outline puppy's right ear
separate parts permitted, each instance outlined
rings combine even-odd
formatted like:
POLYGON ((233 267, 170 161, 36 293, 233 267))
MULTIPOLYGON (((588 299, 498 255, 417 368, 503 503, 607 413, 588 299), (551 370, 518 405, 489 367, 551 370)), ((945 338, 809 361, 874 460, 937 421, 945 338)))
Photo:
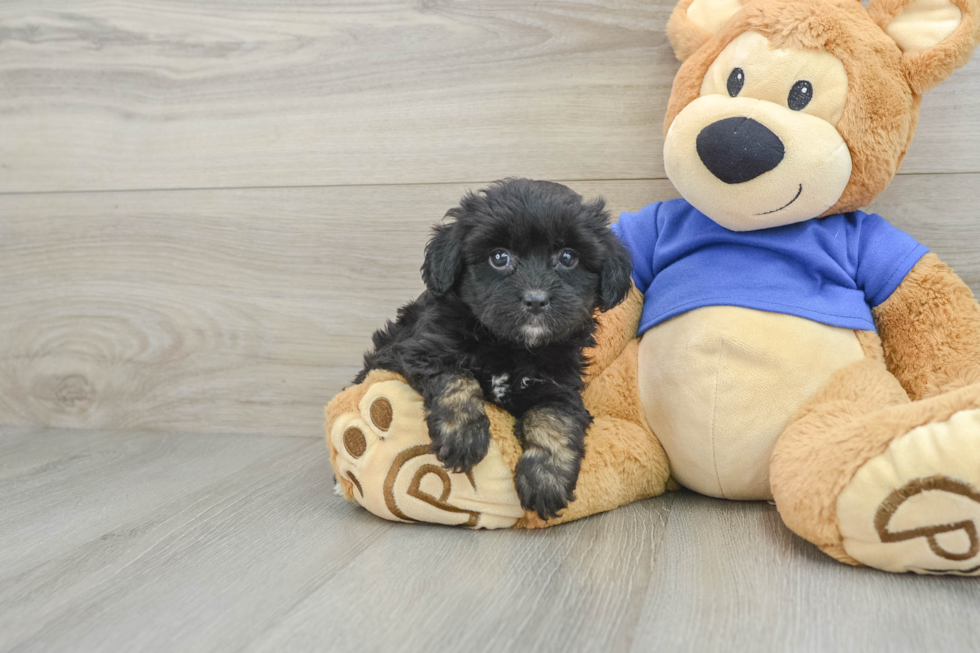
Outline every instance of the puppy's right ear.
POLYGON ((434 234, 425 247, 425 256, 421 271, 423 281, 430 292, 437 296, 444 295, 452 289, 462 272, 462 240, 458 220, 448 224, 439 225, 434 228, 434 234))

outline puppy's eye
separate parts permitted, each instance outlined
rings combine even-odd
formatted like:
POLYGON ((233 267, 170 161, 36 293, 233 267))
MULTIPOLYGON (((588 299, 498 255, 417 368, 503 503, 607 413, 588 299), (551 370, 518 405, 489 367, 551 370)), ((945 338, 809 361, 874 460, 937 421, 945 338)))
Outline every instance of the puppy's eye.
POLYGON ((578 262, 578 255, 572 249, 564 249, 557 255, 557 262, 559 266, 568 269, 574 268, 578 262))
POLYGON ((743 87, 745 82, 745 74, 743 69, 736 67, 731 72, 727 81, 727 89, 731 97, 735 97, 739 94, 743 87))
POLYGON ((505 250, 499 249, 492 252, 489 258, 490 265, 496 269, 501 270, 507 268, 510 264, 510 254, 505 250))
POLYGON ((811 82, 804 80, 799 80, 794 84, 789 93, 788 98, 788 105, 791 110, 799 111, 806 107, 810 102, 813 96, 813 88, 811 82))

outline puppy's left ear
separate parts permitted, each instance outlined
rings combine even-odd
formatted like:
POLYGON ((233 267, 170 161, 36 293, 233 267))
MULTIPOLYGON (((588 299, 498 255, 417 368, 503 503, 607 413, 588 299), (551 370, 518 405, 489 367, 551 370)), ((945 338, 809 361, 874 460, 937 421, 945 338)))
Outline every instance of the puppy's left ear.
POLYGON ((605 208, 605 202, 600 198, 592 203, 589 208, 598 226, 597 235, 605 251, 604 263, 600 273, 599 304, 600 311, 605 312, 620 304, 626 297, 631 289, 632 259, 630 253, 616 235, 608 227, 609 221, 609 215, 605 208))
MULTIPOLYGON (((453 288, 462 272, 462 235, 458 220, 434 227, 434 235, 426 245, 424 261, 421 270, 423 281, 430 292, 437 296, 445 295, 453 288)), ((452 211, 447 215, 454 215, 452 211)))
POLYGON ((600 276, 600 310, 604 312, 609 310, 620 304, 626 297, 631 288, 632 259, 629 253, 612 231, 607 229, 608 237, 612 242, 608 250, 607 259, 600 276))

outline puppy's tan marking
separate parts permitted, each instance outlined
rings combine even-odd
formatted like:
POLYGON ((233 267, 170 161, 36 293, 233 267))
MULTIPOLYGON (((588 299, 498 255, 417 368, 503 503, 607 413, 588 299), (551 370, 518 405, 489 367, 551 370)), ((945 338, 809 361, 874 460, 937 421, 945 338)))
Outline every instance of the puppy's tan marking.
POLYGON ((442 391, 437 397, 435 401, 438 406, 438 412, 439 424, 448 435, 453 435, 483 415, 483 394, 478 382, 470 377, 459 375, 451 378, 445 384, 442 391))
POLYGON ((455 372, 440 375, 432 381, 430 389, 434 394, 428 405, 427 420, 434 453, 445 466, 457 472, 464 472, 478 463, 487 453, 490 441, 489 420, 484 409, 482 387, 471 375, 455 372))
POLYGON ((576 425, 572 418, 553 408, 548 407, 532 408, 523 418, 523 433, 525 441, 525 455, 537 461, 550 464, 559 474, 571 475, 575 474, 578 455, 568 446, 575 433, 576 425))
POLYGON ((439 398, 441 404, 446 408, 457 411, 465 411, 474 400, 482 403, 482 391, 477 381, 469 376, 457 375, 446 382, 444 389, 439 398))

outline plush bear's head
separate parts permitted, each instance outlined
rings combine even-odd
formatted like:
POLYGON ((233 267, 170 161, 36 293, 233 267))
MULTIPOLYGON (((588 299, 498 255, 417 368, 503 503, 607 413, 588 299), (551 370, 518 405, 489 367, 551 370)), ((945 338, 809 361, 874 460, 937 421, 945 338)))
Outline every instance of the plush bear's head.
POLYGON ((857 209, 870 203, 890 182, 909 147, 915 129, 922 94, 968 60, 980 36, 977 0, 871 0, 867 9, 855 0, 752 0, 743 5, 739 0, 680 0, 667 26, 668 36, 682 65, 675 79, 665 121, 664 157, 667 174, 680 193, 696 208, 729 230, 745 231, 772 227, 857 209))

